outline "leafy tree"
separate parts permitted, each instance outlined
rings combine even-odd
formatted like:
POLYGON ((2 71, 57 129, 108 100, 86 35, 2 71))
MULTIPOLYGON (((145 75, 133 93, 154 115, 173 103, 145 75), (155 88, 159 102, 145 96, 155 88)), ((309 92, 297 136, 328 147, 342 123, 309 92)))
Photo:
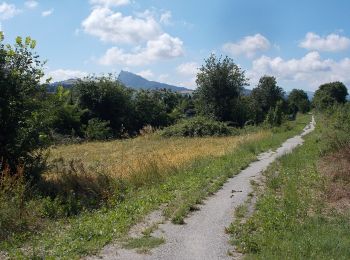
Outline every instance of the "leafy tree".
POLYGON ((34 167, 40 158, 40 154, 37 149, 43 145, 46 134, 46 127, 43 123, 44 115, 41 109, 41 101, 45 95, 44 87, 41 87, 40 81, 43 76, 43 63, 39 60, 39 56, 34 51, 36 42, 29 37, 23 39, 17 36, 15 45, 4 45, 2 42, 4 38, 2 33, 0 33, 0 127, 0 170, 7 163, 14 172, 19 165, 23 165, 27 167, 26 169, 34 167))
POLYGON ((50 95, 47 101, 48 112, 49 118, 48 117, 50 127, 57 133, 64 135, 82 135, 81 130, 82 126, 81 117, 87 111, 81 109, 78 105, 73 99, 71 91, 63 88, 61 85, 57 89, 55 94, 50 95))
POLYGON ((322 110, 332 106, 338 103, 345 103, 346 101, 346 97, 348 93, 346 86, 341 82, 330 82, 332 83, 327 83, 320 86, 318 90, 315 93, 314 99, 313 100, 313 104, 317 109, 322 110))
POLYGON ((244 86, 247 85, 247 80, 244 73, 230 58, 226 57, 224 59, 218 58, 213 54, 205 61, 205 64, 201 67, 196 80, 198 87, 195 92, 195 96, 197 100, 196 107, 200 114, 212 117, 217 120, 224 121, 237 121, 237 112, 238 100, 241 95, 244 86))
POLYGON ((309 111, 310 109, 310 102, 309 100, 306 92, 300 89, 293 89, 290 93, 288 97, 288 101, 290 109, 293 114, 295 114, 298 112, 305 113, 309 111))
POLYGON ((140 129, 146 125, 151 125, 156 127, 168 125, 170 119, 166 111, 166 106, 164 102, 161 98, 159 91, 141 90, 136 93, 134 104, 135 110, 135 115, 137 122, 137 128, 140 129))
POLYGON ((110 126, 115 136, 119 136, 125 127, 127 131, 133 130, 133 124, 134 110, 132 102, 133 90, 126 87, 114 79, 110 75, 106 77, 89 77, 79 81, 75 87, 78 96, 79 104, 82 109, 88 109, 90 113, 87 119, 88 120, 92 118, 98 118, 101 120, 110 122, 110 126))
POLYGON ((270 109, 275 107, 278 101, 283 101, 284 93, 283 89, 277 85, 276 78, 271 76, 264 76, 260 78, 257 87, 252 90, 251 96, 253 100, 252 103, 254 105, 253 109, 255 112, 255 121, 258 123, 262 122, 265 118, 270 109))

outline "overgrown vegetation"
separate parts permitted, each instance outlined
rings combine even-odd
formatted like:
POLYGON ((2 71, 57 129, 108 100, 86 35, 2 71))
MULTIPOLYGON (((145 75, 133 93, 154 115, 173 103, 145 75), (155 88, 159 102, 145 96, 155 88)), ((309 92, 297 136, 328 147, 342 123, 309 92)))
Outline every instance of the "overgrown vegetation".
MULTIPOLYGON (((140 171, 133 178, 124 177, 124 181, 119 182, 119 190, 114 190, 115 197, 110 197, 109 203, 94 211, 82 212, 76 216, 53 221, 46 216, 40 215, 40 219, 46 223, 45 228, 41 229, 35 229, 36 235, 31 232, 26 232, 18 235, 14 234, 0 244, 0 250, 8 252, 12 256, 30 256, 34 253, 42 257, 61 257, 72 258, 94 252, 106 244, 125 235, 129 228, 147 214, 161 205, 168 205, 164 210, 164 214, 176 223, 183 223, 184 218, 196 204, 201 202, 204 198, 218 190, 229 177, 237 173, 252 161, 256 159, 256 155, 262 151, 279 146, 282 141, 300 131, 311 118, 305 115, 292 124, 289 131, 278 131, 274 133, 266 130, 255 135, 228 138, 237 139, 237 145, 231 144, 224 138, 221 143, 226 143, 227 151, 222 154, 222 148, 217 147, 217 156, 207 156, 193 157, 183 164, 169 167, 167 171, 151 164, 150 168, 144 164, 140 171), (24 249, 23 243, 27 245, 24 249)), ((47 214, 51 212, 51 217, 58 217, 54 211, 69 203, 60 204, 60 201, 41 201, 35 200, 37 204, 33 211, 41 210, 45 204, 47 214)), ((211 138, 204 139, 197 147, 191 147, 191 140, 181 138, 176 140, 186 143, 190 141, 189 145, 190 151, 195 151, 201 147, 205 150, 209 145, 211 138)), ((61 184, 69 187, 71 181, 72 187, 79 188, 77 178, 73 178, 65 181, 61 184)), ((88 187, 96 182, 94 178, 90 178, 85 172, 83 182, 88 182, 81 187, 88 187)), ((165 147, 169 146, 169 139, 164 140, 157 137, 165 147)), ((77 202, 78 197, 70 202, 77 202)), ((119 141, 121 144, 126 141, 119 141)))
POLYGON ((230 127, 226 124, 222 122, 216 121, 212 119, 198 116, 190 119, 185 119, 180 121, 176 124, 168 127, 164 129, 161 133, 162 136, 171 137, 169 136, 189 137, 193 137, 216 136, 226 136, 238 134, 238 132, 234 127, 230 127))
POLYGON ((248 254, 248 258, 269 259, 348 259, 350 255, 349 245, 350 241, 349 233, 350 229, 350 208, 348 202, 350 198, 348 191, 349 177, 349 163, 350 158, 349 147, 349 122, 350 110, 348 104, 335 107, 327 112, 317 116, 317 128, 315 132, 306 137, 305 143, 294 152, 283 157, 271 166, 265 174, 266 178, 266 187, 256 206, 256 212, 244 224, 237 221, 232 224, 230 228, 234 242, 240 251, 248 254))
MULTIPOLYGON (((78 81, 72 89, 57 88, 55 93, 47 93, 49 81, 43 84, 43 64, 34 50, 36 43, 30 38, 17 38, 14 46, 2 44, 4 35, 0 34, 0 225, 0 251, 7 251, 13 258, 30 257, 34 258, 43 257, 72 258, 93 252, 109 242, 124 235, 130 227, 148 213, 163 204, 167 205, 163 213, 175 223, 183 223, 186 215, 207 196, 219 189, 227 179, 256 159, 256 154, 277 146, 286 138, 299 132, 310 119, 309 115, 302 115, 295 121, 286 121, 287 117, 293 120, 297 112, 307 112, 305 96, 300 90, 288 100, 274 77, 264 75, 248 97, 243 95, 243 88, 247 83, 244 73, 230 58, 217 58, 214 54, 206 60, 197 76, 198 88, 193 96, 183 95, 166 90, 135 90, 125 87, 111 75, 99 77, 87 77, 78 81)), ((332 87, 322 87, 322 96, 331 96, 332 104, 343 103, 340 83, 331 83, 332 87)), ((341 125, 337 131, 328 131, 338 138, 337 145, 347 142, 345 131, 346 125, 341 125)), ((340 117, 345 115, 340 109, 332 112, 340 117)))

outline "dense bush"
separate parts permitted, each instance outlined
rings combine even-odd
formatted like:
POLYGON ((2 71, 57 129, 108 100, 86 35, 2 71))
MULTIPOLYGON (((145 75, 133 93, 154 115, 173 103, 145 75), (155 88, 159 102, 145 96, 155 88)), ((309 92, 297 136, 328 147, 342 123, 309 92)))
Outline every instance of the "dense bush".
POLYGON ((9 165, 11 171, 15 172, 18 165, 22 164, 27 168, 25 172, 30 172, 29 168, 33 168, 40 159, 40 154, 32 152, 42 146, 46 140, 47 130, 45 124, 43 124, 45 116, 42 112, 42 105, 41 101, 45 95, 45 91, 40 85, 40 80, 43 76, 42 69, 43 65, 33 51, 36 43, 32 39, 28 37, 24 40, 18 36, 14 46, 2 44, 4 34, 0 33, 0 127, 0 172, 2 169, 3 165, 9 165))
POLYGON ((325 110, 329 108, 334 105, 346 103, 346 97, 348 93, 346 86, 341 82, 330 82, 332 83, 327 83, 320 86, 318 90, 315 93, 313 100, 313 106, 318 110, 325 110))
POLYGON ((328 131, 326 131, 327 140, 328 146, 333 149, 345 148, 350 150, 350 134, 349 136, 350 128, 350 104, 349 102, 345 104, 338 105, 328 109, 327 112, 324 112, 326 119, 325 119, 328 123, 328 131))
POLYGON ((189 137, 215 136, 225 136, 237 134, 237 129, 236 131, 233 127, 229 127, 226 123, 220 122, 204 117, 199 116, 189 119, 180 120, 177 124, 170 126, 161 131, 161 135, 168 137, 174 136, 189 137))
POLYGON ((105 140, 111 137, 112 136, 112 132, 110 127, 109 126, 110 122, 108 121, 104 121, 97 118, 94 118, 89 120, 84 132, 85 132, 85 136, 87 140, 105 140))

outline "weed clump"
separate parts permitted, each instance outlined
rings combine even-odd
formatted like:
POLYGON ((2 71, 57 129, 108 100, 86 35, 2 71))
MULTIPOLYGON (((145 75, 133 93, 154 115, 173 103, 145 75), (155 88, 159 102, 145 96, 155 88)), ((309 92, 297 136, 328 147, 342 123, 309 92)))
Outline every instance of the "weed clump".
POLYGON ((182 137, 193 137, 214 136, 221 136, 238 135, 239 131, 234 128, 229 126, 225 123, 216 121, 212 119, 207 118, 198 116, 190 119, 185 119, 180 121, 176 124, 168 127, 161 131, 161 135, 167 137, 175 136, 182 137))

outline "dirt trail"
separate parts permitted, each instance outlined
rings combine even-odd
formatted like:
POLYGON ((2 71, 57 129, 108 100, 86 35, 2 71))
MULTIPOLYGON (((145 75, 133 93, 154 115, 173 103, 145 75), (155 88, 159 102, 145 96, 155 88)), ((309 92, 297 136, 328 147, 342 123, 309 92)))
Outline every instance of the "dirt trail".
POLYGON ((302 134, 289 139, 284 142, 281 147, 274 151, 263 153, 258 156, 259 160, 252 163, 247 168, 231 179, 214 195, 206 200, 204 205, 200 206, 200 210, 195 212, 185 220, 186 225, 175 225, 169 222, 159 225, 159 229, 152 235, 166 238, 166 243, 154 249, 148 254, 139 254, 133 250, 128 250, 115 246, 108 246, 103 249, 100 255, 94 259, 141 259, 192 260, 196 259, 200 260, 225 259, 231 259, 234 257, 227 254, 233 248, 228 244, 229 236, 225 232, 225 227, 229 226, 233 219, 233 213, 235 208, 246 201, 250 192, 253 192, 249 181, 259 179, 262 172, 274 161, 279 157, 287 153, 291 152, 294 148, 303 143, 303 136, 313 131, 315 127, 315 121, 313 117, 311 123, 305 127, 302 134))

